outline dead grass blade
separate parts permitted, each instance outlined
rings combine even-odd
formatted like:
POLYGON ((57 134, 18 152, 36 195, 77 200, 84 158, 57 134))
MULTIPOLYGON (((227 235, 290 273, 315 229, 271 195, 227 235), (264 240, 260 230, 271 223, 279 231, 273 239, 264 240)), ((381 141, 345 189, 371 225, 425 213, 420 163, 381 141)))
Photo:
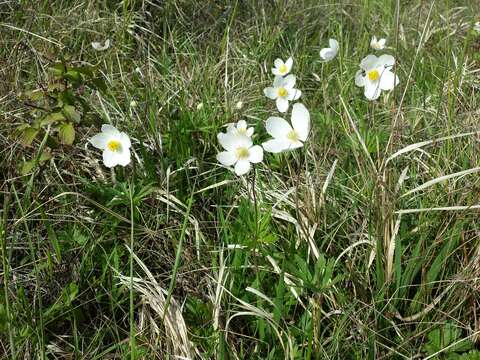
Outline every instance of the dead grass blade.
POLYGON ((446 175, 430 180, 423 184, 407 192, 400 197, 404 197, 416 192, 427 188, 441 182, 454 178, 470 174, 475 173, 480 171, 480 167, 477 167, 473 168, 454 173, 446 175))
MULTIPOLYGON (((132 256, 136 262, 141 268, 147 276, 148 280, 136 277, 133 278, 133 288, 141 294, 142 298, 151 308, 157 314, 157 319, 162 319, 165 312, 164 323, 166 336, 169 340, 172 353, 179 357, 190 359, 194 358, 191 344, 188 338, 187 328, 179 305, 175 299, 171 297, 169 305, 165 313, 167 291, 161 287, 143 262, 132 252, 132 256)), ((132 280, 131 276, 126 276, 119 274, 118 277, 120 284, 130 288, 132 280)), ((127 246, 128 251, 132 250, 127 246)))

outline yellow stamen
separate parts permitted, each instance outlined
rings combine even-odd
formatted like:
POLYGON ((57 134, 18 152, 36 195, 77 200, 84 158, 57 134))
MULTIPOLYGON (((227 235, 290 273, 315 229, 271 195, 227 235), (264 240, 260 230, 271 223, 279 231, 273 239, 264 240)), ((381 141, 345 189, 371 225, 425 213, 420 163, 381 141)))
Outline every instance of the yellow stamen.
POLYGON ((298 133, 294 130, 290 130, 287 134, 286 138, 293 142, 297 142, 299 139, 298 133))
POLYGON ((236 153, 238 159, 244 159, 248 158, 249 154, 249 152, 247 148, 245 147, 238 147, 236 153))
POLYGON ((379 79, 380 77, 379 71, 376 69, 375 69, 368 72, 368 77, 370 81, 375 81, 379 79))
POLYGON ((120 142, 117 140, 111 140, 107 143, 107 147, 110 151, 115 152, 117 152, 121 150, 122 147, 120 142))
POLYGON ((278 96, 282 97, 286 97, 288 94, 287 88, 286 90, 284 87, 280 87, 278 90, 278 96))
POLYGON ((287 66, 284 64, 282 64, 279 68, 279 72, 283 74, 287 72, 288 70, 287 66))

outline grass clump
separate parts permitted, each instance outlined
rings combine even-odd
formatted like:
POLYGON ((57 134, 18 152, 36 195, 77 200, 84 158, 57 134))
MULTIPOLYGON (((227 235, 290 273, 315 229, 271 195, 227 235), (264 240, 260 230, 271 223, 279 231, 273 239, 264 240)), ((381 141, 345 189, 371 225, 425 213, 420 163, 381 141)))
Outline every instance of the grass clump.
POLYGON ((336 359, 475 359, 479 357, 480 326, 478 320, 480 259, 477 216, 480 206, 478 172, 479 61, 480 33, 473 29, 480 6, 472 1, 401 2, 372 0, 355 3, 324 1, 133 1, 100 1, 6 2, 0 5, 0 120, 0 200, 1 279, 0 306, 0 352, 4 358, 67 358, 336 359), (264 96, 263 89, 271 85, 274 59, 293 57, 297 88, 302 90, 301 100, 310 112, 311 129, 308 139, 300 150, 266 156, 242 178, 219 166, 214 156, 221 150, 216 137, 225 124, 246 120, 254 129, 256 145, 268 140, 264 122, 277 111, 274 102, 264 96), (395 56, 399 84, 372 103, 354 81, 361 60, 374 51, 369 48, 372 35, 388 40, 384 52, 395 56), (89 141, 104 124, 111 124, 131 137, 131 164, 125 167, 107 168, 89 141), (339 41, 339 52, 334 59, 325 63, 318 54, 331 37, 339 41), (110 47, 95 50, 90 43, 110 40, 110 47))

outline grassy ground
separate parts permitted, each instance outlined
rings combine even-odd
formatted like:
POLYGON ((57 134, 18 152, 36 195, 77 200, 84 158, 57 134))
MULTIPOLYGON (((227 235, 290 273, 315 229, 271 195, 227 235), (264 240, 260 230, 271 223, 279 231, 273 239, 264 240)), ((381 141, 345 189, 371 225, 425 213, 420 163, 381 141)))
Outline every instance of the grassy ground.
POLYGON ((12 359, 202 358, 207 359, 480 359, 480 262, 478 125, 480 97, 479 64, 480 34, 471 30, 480 10, 480 4, 474 0, 406 1, 369 0, 355 1, 276 0, 266 1, 41 1, 3 1, 0 5, 0 204, 1 232, 0 355, 12 359), (272 101, 263 96, 263 88, 270 85, 273 59, 292 56, 299 89, 312 117, 312 134, 305 147, 293 153, 269 156, 246 177, 240 178, 216 163, 217 134, 227 122, 245 119, 255 127, 255 142, 267 140, 263 121, 277 112, 272 101), (400 85, 374 102, 368 102, 353 81, 360 60, 372 51, 368 44, 372 35, 387 37, 388 52, 396 57, 400 85), (49 105, 58 101, 58 89, 66 87, 74 99, 75 138, 72 145, 59 144, 55 125, 32 131, 30 140, 17 134, 19 127, 45 117, 49 105), (86 141, 108 122, 131 135, 134 155, 132 165, 110 171, 101 163, 101 154, 86 141), (333 37, 341 44, 338 58, 322 64, 318 52, 333 37), (85 72, 57 79, 54 67, 60 71, 84 66, 85 72), (111 38, 112 46, 106 51, 93 51, 91 42, 111 38), (39 88, 40 100, 30 93, 39 88))

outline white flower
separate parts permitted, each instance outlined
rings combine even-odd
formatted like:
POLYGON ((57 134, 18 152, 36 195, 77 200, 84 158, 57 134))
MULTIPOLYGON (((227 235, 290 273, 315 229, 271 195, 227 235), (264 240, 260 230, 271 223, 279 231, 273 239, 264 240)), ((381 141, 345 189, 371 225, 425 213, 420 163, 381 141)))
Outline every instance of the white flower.
POLYGON ((377 58, 375 55, 369 55, 361 61, 360 66, 361 70, 357 71, 355 78, 355 83, 357 86, 365 88, 365 95, 368 100, 375 100, 380 96, 381 91, 392 90, 399 82, 398 76, 391 71, 393 66, 396 63, 392 55, 383 55, 377 58))
POLYGON ((478 32, 480 32, 480 20, 478 23, 477 21, 474 25, 473 29, 478 32))
POLYGON ((336 57, 337 54, 339 50, 339 44, 337 40, 333 39, 329 39, 329 48, 324 48, 320 50, 320 56, 323 60, 328 61, 329 61, 336 57))
POLYGON ((236 123, 237 124, 233 123, 228 124, 227 131, 227 133, 230 133, 236 135, 242 135, 250 137, 252 136, 254 132, 254 128, 252 127, 248 127, 247 123, 245 120, 241 120, 236 123))
POLYGON ((241 110, 243 107, 243 103, 242 101, 238 101, 236 104, 236 106, 235 106, 237 110, 241 110))
POLYGON ((94 49, 98 51, 103 51, 109 48, 111 43, 109 38, 102 44, 101 42, 92 42, 91 45, 93 48, 94 49))
POLYGON ((373 36, 370 44, 371 48, 375 50, 382 50, 385 48, 386 40, 385 38, 382 38, 378 40, 376 36, 373 36))
POLYGON ((293 104, 291 119, 291 126, 287 121, 282 118, 276 117, 271 117, 266 120, 266 131, 274 138, 262 144, 265 151, 276 153, 301 147, 307 139, 310 129, 310 116, 309 112, 304 105, 300 103, 293 104))
POLYGON ((217 154, 217 160, 224 166, 234 166, 235 173, 239 176, 243 175, 249 172, 252 163, 259 163, 263 161, 263 150, 261 146, 257 145, 253 146, 251 138, 245 135, 238 135, 230 133, 219 133, 217 137, 222 147, 226 150, 217 154))
POLYGON ((284 76, 288 74, 291 70, 293 64, 293 60, 290 56, 285 63, 283 60, 278 58, 274 62, 274 68, 272 68, 272 73, 275 75, 280 76, 284 76))
POLYGON ((127 134, 119 131, 112 125, 104 124, 101 128, 101 133, 97 134, 88 140, 94 147, 103 150, 103 161, 105 165, 110 168, 118 165, 127 166, 130 162, 130 151, 131 143, 127 134))
POLYGON ((276 105, 279 112, 287 112, 289 105, 289 101, 293 101, 298 99, 301 95, 301 91, 294 88, 296 80, 295 75, 289 75, 284 78, 277 75, 274 80, 273 87, 268 87, 264 89, 264 94, 269 98, 276 101, 276 105))

